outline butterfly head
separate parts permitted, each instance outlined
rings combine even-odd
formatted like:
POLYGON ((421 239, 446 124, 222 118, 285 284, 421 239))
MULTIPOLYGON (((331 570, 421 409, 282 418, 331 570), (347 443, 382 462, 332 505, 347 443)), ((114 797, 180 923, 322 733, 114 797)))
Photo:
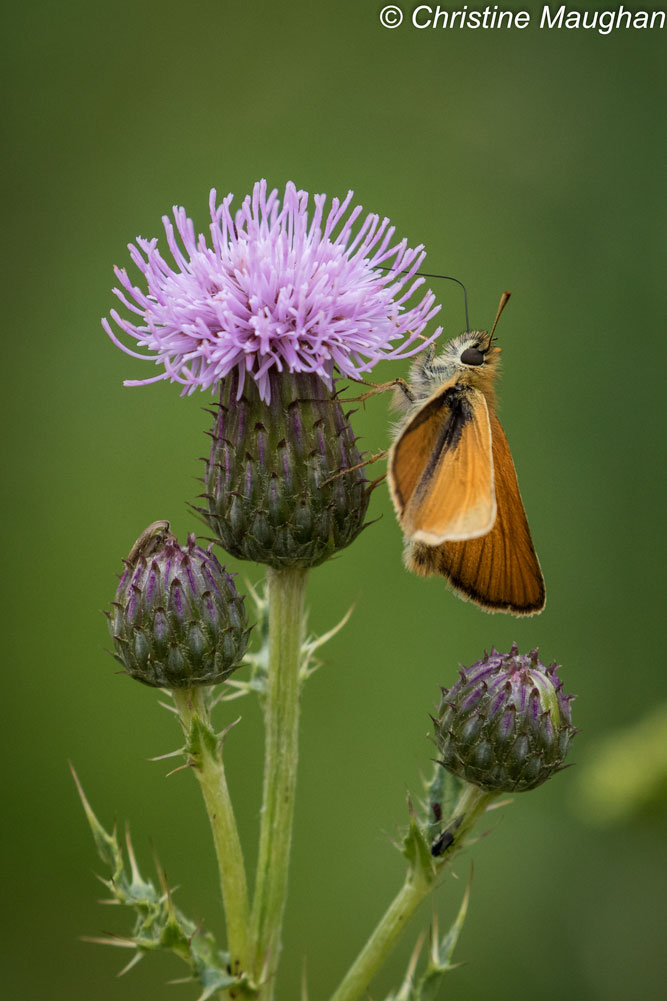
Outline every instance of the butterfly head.
POLYGON ((492 335, 485 331, 467 331, 450 341, 443 352, 436 356, 433 349, 426 351, 416 359, 411 372, 410 383, 418 398, 427 398, 440 386, 455 379, 457 383, 477 386, 482 382, 491 382, 495 374, 501 350, 494 344, 492 335))

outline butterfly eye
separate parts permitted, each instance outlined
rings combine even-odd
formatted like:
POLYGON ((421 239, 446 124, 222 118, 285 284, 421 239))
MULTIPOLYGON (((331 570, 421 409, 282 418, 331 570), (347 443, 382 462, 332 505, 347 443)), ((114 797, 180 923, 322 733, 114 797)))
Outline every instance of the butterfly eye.
POLYGON ((485 354, 476 348, 472 347, 464 350, 459 358, 461 362, 466 365, 477 366, 483 364, 485 360, 485 354))

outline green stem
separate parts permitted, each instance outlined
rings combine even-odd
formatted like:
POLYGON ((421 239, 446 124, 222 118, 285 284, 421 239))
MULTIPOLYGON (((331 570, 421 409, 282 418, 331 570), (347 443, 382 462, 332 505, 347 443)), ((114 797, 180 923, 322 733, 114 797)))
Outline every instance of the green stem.
POLYGON ((186 736, 191 762, 200 784, 211 826, 218 866, 227 933, 227 946, 230 954, 232 974, 251 972, 251 955, 249 935, 249 910, 246 878, 242 850, 226 779, 219 742, 210 725, 208 712, 201 688, 171 691, 186 736))
POLYGON ((432 883, 424 878, 415 878, 415 874, 409 872, 401 889, 387 910, 370 938, 336 991, 332 996, 331 1001, 352 1001, 362 995, 385 960, 390 953, 407 922, 431 888, 432 883))
POLYGON ((266 735, 264 780, 257 876, 253 905, 252 920, 256 980, 263 983, 262 1000, 269 1001, 273 994, 281 944, 282 921, 286 896, 298 757, 299 675, 303 631, 306 569, 269 570, 267 574, 269 609, 269 665, 265 714, 266 735))
POLYGON ((497 793, 489 793, 471 785, 466 785, 446 826, 451 828, 454 839, 442 860, 433 860, 432 869, 428 871, 417 863, 409 868, 404 884, 387 910, 361 952, 332 996, 330 1001, 356 1001, 363 994, 391 951, 409 919, 422 901, 436 885, 436 877, 451 858, 457 845, 472 827, 477 819, 497 793))

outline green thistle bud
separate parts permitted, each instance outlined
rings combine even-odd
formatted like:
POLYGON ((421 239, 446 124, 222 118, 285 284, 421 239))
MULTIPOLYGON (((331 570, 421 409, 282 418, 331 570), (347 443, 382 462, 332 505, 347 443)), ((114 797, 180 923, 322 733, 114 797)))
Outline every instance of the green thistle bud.
POLYGON ((210 547, 206 550, 197 545, 193 533, 188 538, 186 546, 181 547, 170 531, 168 521, 156 522, 143 532, 131 550, 117 590, 112 612, 107 614, 117 659, 132 677, 152 687, 184 688, 221 683, 238 666, 245 653, 249 632, 242 598, 238 595, 231 575, 221 566, 210 547))
POLYGON ((573 696, 564 696, 555 663, 547 668, 539 660, 536 650, 521 656, 515 643, 508 655, 494 650, 469 668, 461 668, 459 680, 448 690, 444 690, 435 724, 435 741, 441 756, 441 765, 459 777, 488 791, 524 791, 537 787, 562 767, 570 741, 576 731, 572 726, 570 704, 573 696))
POLYGON ((275 569, 315 567, 352 542, 362 530, 369 499, 364 472, 360 468, 325 482, 338 473, 361 462, 354 435, 341 406, 317 374, 278 372, 270 371, 270 403, 264 402, 254 381, 247 379, 240 397, 237 371, 223 379, 219 406, 211 434, 212 444, 205 477, 207 509, 197 508, 226 551, 238 558, 260 562, 275 569))

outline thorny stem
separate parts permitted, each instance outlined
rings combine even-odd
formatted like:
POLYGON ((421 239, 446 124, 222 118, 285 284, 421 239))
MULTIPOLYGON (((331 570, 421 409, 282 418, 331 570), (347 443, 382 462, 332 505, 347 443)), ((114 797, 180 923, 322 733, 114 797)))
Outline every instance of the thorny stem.
POLYGON ((220 883, 227 930, 227 944, 231 959, 231 972, 238 975, 251 970, 251 955, 249 935, 249 910, 246 878, 242 850, 226 779, 219 742, 211 727, 204 697, 200 688, 175 690, 171 692, 185 733, 192 766, 199 781, 211 825, 220 878, 220 883))
POLYGON ((307 571, 303 569, 269 570, 267 574, 269 609, 269 665, 265 712, 266 737, 264 781, 257 874, 252 913, 255 982, 262 984, 261 1001, 272 1001, 280 950, 283 915, 286 896, 298 757, 299 675, 304 623, 304 606, 307 571))
POLYGON ((466 785, 446 826, 452 829, 453 839, 445 855, 433 865, 433 869, 429 872, 417 863, 410 866, 403 885, 332 997, 329 1001, 356 1001, 366 990, 371 981, 391 951, 409 919, 422 901, 436 885, 438 875, 452 856, 456 847, 470 830, 479 816, 496 796, 496 792, 487 792, 473 785, 466 785))

